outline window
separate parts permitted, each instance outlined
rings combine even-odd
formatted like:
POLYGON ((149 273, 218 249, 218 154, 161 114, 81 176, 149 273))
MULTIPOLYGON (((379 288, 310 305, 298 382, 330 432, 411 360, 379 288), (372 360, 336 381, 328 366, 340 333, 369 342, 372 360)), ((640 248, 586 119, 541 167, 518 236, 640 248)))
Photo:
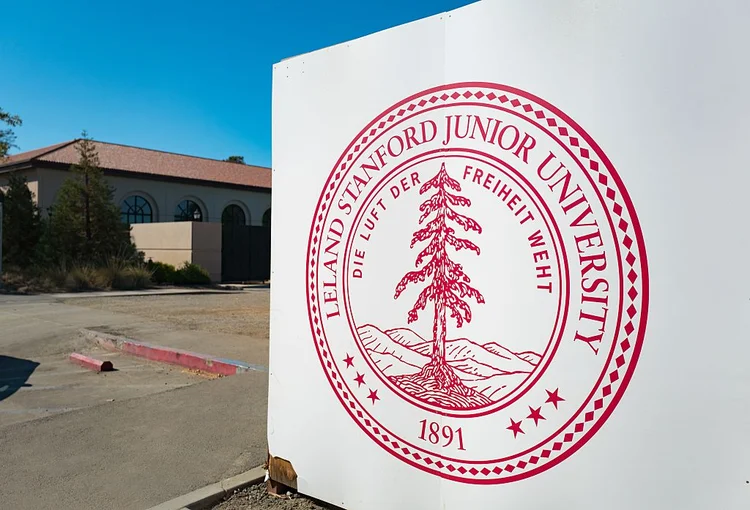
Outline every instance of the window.
POLYGON ((246 225, 246 216, 242 208, 234 204, 229 204, 224 210, 222 214, 222 223, 225 225, 246 225))
POLYGON ((271 209, 268 209, 264 214, 262 220, 262 225, 265 227, 270 227, 271 225, 271 209))
POLYGON ((203 222, 203 214, 199 205, 191 200, 182 200, 177 206, 174 217, 174 221, 178 222, 181 221, 186 221, 203 222))
POLYGON ((149 202, 143 197, 136 195, 132 195, 124 200, 121 205, 121 218, 122 222, 129 224, 151 223, 153 220, 152 208, 149 202))

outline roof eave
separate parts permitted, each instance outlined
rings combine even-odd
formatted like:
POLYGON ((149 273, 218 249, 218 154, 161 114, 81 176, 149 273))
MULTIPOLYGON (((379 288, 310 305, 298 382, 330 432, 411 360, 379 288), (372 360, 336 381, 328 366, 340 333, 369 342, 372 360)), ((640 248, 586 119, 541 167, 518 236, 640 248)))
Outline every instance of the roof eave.
MULTIPOLYGON (((212 187, 220 187, 270 193, 272 188, 268 187, 248 185, 183 177, 163 175, 151 174, 127 170, 104 167, 100 167, 105 174, 116 176, 124 176, 154 181, 159 181, 176 182, 188 184, 197 184, 212 187)), ((65 171, 69 170, 72 164, 48 161, 32 161, 28 166, 29 168, 36 167, 42 167, 65 171)))
POLYGON ((25 160, 9 163, 0 163, 0 174, 20 170, 24 170, 32 168, 35 166, 33 160, 25 160))

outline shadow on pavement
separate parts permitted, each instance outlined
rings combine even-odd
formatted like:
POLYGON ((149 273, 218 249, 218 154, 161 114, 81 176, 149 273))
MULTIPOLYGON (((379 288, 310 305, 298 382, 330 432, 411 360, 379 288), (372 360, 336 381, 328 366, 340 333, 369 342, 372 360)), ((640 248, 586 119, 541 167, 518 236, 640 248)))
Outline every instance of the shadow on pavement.
POLYGON ((26 382, 34 371, 39 365, 39 363, 24 359, 0 355, 0 401, 4 400, 12 395, 22 387, 32 386, 26 383, 26 382))

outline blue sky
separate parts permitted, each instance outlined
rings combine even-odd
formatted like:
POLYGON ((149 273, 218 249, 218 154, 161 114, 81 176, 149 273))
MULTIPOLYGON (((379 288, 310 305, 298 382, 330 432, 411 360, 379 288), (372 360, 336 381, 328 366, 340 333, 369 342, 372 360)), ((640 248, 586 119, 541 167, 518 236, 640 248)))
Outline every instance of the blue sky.
POLYGON ((271 103, 272 65, 285 58, 307 52, 471 3, 471 0, 375 0, 371 2, 347 1, 260 0, 203 2, 163 0, 116 2, 40 0, 11 2, 3 7, 3 22, 0 31, 0 108, 21 116, 25 124, 16 130, 19 152, 75 138, 85 128, 94 139, 220 159, 233 154, 243 155, 249 164, 271 165, 271 103))

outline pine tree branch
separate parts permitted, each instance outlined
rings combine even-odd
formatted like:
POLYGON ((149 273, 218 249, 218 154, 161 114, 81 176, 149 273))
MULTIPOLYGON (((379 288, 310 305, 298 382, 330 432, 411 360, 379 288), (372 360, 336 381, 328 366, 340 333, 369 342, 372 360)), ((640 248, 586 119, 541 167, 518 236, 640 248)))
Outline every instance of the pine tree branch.
POLYGON ((446 171, 442 177, 442 183, 446 185, 455 191, 459 192, 461 191, 461 187, 458 181, 450 177, 450 176, 446 171))
POLYGON ((478 256, 480 253, 480 248, 475 244, 467 239, 459 238, 456 237, 451 233, 446 235, 445 239, 446 243, 450 244, 457 251, 464 249, 470 250, 476 252, 478 256))
POLYGON ((439 190, 441 189, 441 181, 440 177, 442 172, 440 172, 437 174, 422 185, 420 189, 420 194, 423 194, 433 188, 439 190))
POLYGON ((471 284, 471 278, 463 272, 463 268, 461 264, 457 264, 452 261, 448 258, 446 261, 446 281, 453 283, 462 283, 471 284))
POLYGON ((468 297, 473 298, 480 304, 484 303, 484 298, 480 292, 466 283, 461 281, 454 281, 449 284, 451 289, 457 291, 461 299, 468 297))
POLYGON ((394 299, 397 299, 410 283, 415 283, 424 281, 433 274, 435 267, 435 261, 434 259, 418 270, 409 272, 402 278, 396 287, 394 299))
POLYGON ((456 212, 451 207, 446 207, 446 215, 449 220, 453 221, 462 227, 463 227, 464 231, 475 231, 481 234, 482 232, 482 228, 476 221, 469 217, 456 212))
POLYGON ((463 269, 462 265, 454 262, 448 257, 446 257, 446 278, 453 281, 458 281, 460 278, 464 281, 468 281, 468 277, 463 273, 463 269))
POLYGON ((472 316, 471 310, 468 304, 460 299, 450 290, 446 290, 444 293, 444 297, 447 308, 451 310, 451 315, 456 321, 459 328, 463 325, 464 319, 467 323, 471 322, 472 316))
POLYGON ((411 243, 410 248, 413 248, 416 243, 423 241, 427 239, 432 235, 438 233, 440 228, 440 217, 438 216, 431 221, 423 228, 414 233, 411 243))
POLYGON ((427 247, 422 250, 419 254, 416 260, 416 266, 420 266, 424 259, 424 258, 432 254, 436 254, 433 260, 441 258, 439 254, 440 250, 440 236, 435 236, 428 245, 427 247))
POLYGON ((413 307, 408 314, 408 322, 409 324, 416 321, 418 318, 418 312, 425 309, 426 305, 429 300, 434 300, 435 294, 435 287, 434 283, 426 287, 420 294, 413 307))
POLYGON ((448 203, 452 205, 463 207, 467 207, 471 206, 471 200, 462 196, 457 196, 452 194, 448 192, 444 192, 448 203))
POLYGON ((419 225, 431 214, 440 210, 440 209, 444 203, 444 199, 439 195, 442 195, 438 192, 422 203, 419 208, 420 211, 424 213, 419 217, 419 225))
POLYGON ((444 292, 444 300, 446 308, 450 313, 451 318, 455 319, 458 328, 462 327, 464 320, 464 318, 460 311, 458 298, 449 291, 444 292))

